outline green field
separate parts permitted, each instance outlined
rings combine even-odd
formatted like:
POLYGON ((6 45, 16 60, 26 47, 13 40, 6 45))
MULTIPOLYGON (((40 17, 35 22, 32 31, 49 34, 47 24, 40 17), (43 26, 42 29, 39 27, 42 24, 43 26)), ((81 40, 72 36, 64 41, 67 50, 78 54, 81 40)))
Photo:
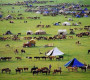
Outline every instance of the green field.
MULTIPOLYGON (((86 18, 85 17, 79 18, 72 17, 71 15, 66 16, 68 17, 68 18, 64 18, 66 17, 62 15, 58 15, 54 17, 50 16, 42 16, 44 15, 29 12, 25 12, 26 7, 22 6, 7 5, 3 6, 0 5, 0 12, 3 12, 3 17, 5 17, 9 14, 13 15, 11 16, 18 17, 19 13, 21 14, 23 14, 24 19, 20 20, 11 20, 15 22, 12 24, 9 23, 10 20, 6 20, 0 21, 0 37, 8 37, 11 35, 5 36, 7 35, 2 35, 4 34, 9 30, 14 34, 21 33, 20 37, 19 35, 20 40, 12 41, 14 40, 6 40, 4 41, 0 40, 0 57, 11 57, 13 58, 9 61, 0 61, 0 80, 73 80, 89 80, 90 78, 90 70, 87 70, 87 72, 82 72, 80 68, 79 67, 78 72, 68 72, 68 71, 64 66, 67 62, 74 58, 77 58, 80 62, 88 64, 90 64, 90 54, 88 54, 88 50, 90 49, 90 36, 76 37, 76 33, 77 34, 81 32, 88 32, 85 30, 79 30, 79 28, 84 28, 84 26, 90 26, 90 16, 86 18), (26 31, 31 30, 34 34, 36 30, 40 30, 39 29, 45 30, 47 34, 46 35, 42 35, 40 36, 48 36, 46 37, 57 35, 59 29, 66 29, 68 34, 67 35, 67 39, 55 40, 36 40, 36 47, 27 48, 23 48, 23 44, 27 42, 29 40, 24 40, 23 36, 24 37, 28 36, 29 37, 39 37, 40 35, 35 35, 36 34, 30 35, 26 35, 26 31), (54 60, 50 61, 48 58, 46 61, 41 59, 42 60, 35 60, 34 58, 31 60, 30 60, 25 57, 30 56, 30 57, 39 56, 45 56, 45 54, 44 53, 54 48, 55 47, 56 47, 64 53, 64 59, 59 61, 54 60), (46 75, 41 73, 37 75, 35 73, 34 77, 33 75, 30 71, 31 69, 34 65, 40 68, 43 67, 49 67, 50 63, 52 66, 50 75, 46 75), (62 23, 69 20, 67 19, 70 17, 74 20, 69 23, 76 23, 81 22, 82 24, 78 26, 62 26, 60 23, 60 26, 55 26, 52 24, 56 22, 60 22, 62 23), (20 74, 18 72, 16 75, 15 69, 18 67, 27 67, 30 69, 27 71, 25 71, 20 74), (62 70, 62 74, 56 74, 54 75, 52 74, 54 69, 56 69, 61 66, 62 70), (10 68, 11 70, 11 74, 1 73, 1 69, 3 68, 10 68), (78 28, 78 30, 74 30, 75 34, 71 36, 73 36, 73 39, 69 39, 68 36, 70 36, 70 29, 70 28, 75 29, 73 28, 78 28), (49 28, 36 28, 36 27, 39 23, 40 25, 40 21, 42 22, 41 24, 44 25, 51 25, 51 27, 49 28), (37 16, 41 18, 36 20, 30 19, 25 18, 27 17, 34 17, 37 16), (49 43, 53 43, 54 45, 54 47, 45 47, 43 46, 49 43), (16 54, 15 56, 14 52, 15 48, 19 50, 19 54, 16 54), (25 49, 26 53, 21 54, 20 50, 23 49, 21 48, 25 49), (22 60, 16 60, 15 57, 22 57, 22 60), (75 44, 76 41, 80 41, 81 44, 79 45, 75 44), (10 43, 10 47, 6 47, 5 45, 10 43), (27 23, 23 23, 26 19, 27 23), (40 54, 39 51, 40 50, 43 54, 40 54), (12 9, 13 6, 16 9, 12 9), (21 11, 18 13, 18 12, 19 9, 21 11), (14 13, 10 12, 13 11, 14 11, 14 13), (20 8, 21 6, 21 10, 20 8), (9 13, 7 12, 9 11, 9 13)), ((55 2, 51 4, 65 3, 66 2, 73 3, 90 4, 90 0, 51 0, 55 2)), ((0 4, 5 3, 14 3, 18 1, 27 1, 25 0, 0 0, 0 4)), ((42 1, 43 0, 40 0, 37 1, 42 1)), ((49 0, 47 0, 47 1, 51 1, 49 0)), ((51 3, 46 3, 49 4, 51 3)), ((89 8, 90 10, 90 7, 88 7, 89 8)), ((36 3, 35 5, 37 5, 36 3)), ((39 5, 41 5, 40 3, 39 5)), ((44 5, 43 3, 42 5, 44 5)))

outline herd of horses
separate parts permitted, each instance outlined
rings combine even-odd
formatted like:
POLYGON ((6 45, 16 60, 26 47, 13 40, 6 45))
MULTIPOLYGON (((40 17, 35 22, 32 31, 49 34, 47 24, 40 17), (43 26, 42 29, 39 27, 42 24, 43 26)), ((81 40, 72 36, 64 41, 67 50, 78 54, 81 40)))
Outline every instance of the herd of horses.
POLYGON ((50 25, 38 25, 35 27, 40 28, 38 27, 42 28, 46 27, 47 28, 52 26, 50 25))
MULTIPOLYGON (((23 37, 23 39, 28 40, 32 39, 41 40, 52 40, 63 39, 67 39, 67 37, 66 35, 54 35, 52 38, 51 36, 49 37, 42 36, 36 37, 23 37)), ((12 40, 16 41, 17 40, 21 40, 21 38, 19 37, 0 37, 0 40, 3 41, 8 40, 12 40)), ((90 32, 83 32, 76 34, 76 37, 89 36, 90 36, 90 32)), ((73 36, 68 36, 68 38, 74 39, 73 38, 73 36)), ((21 33, 18 33, 18 36, 20 34, 21 36, 21 33)), ((41 26, 43 25, 39 25, 37 26, 41 26)), ((48 26, 50 25, 45 25, 48 26)))
MULTIPOLYGON (((46 75, 51 73, 52 72, 53 75, 57 73, 60 73, 61 75, 62 71, 60 67, 60 69, 53 69, 55 70, 51 71, 51 68, 45 67, 39 68, 34 66, 33 69, 32 67, 30 72, 34 75, 37 74, 38 76, 38 73, 45 73, 46 75)), ((77 66, 72 67, 70 66, 66 67, 70 73, 70 71, 74 72, 72 71, 77 72, 78 72, 78 68, 82 68, 80 69, 85 72, 89 69, 90 69, 90 65, 88 64, 89 65, 85 65, 81 67, 77 67, 77 66)), ((28 67, 24 67, 24 68, 17 67, 15 70, 17 75, 17 73, 20 73, 24 71, 28 71, 30 69, 28 67)), ((10 74, 11 73, 11 69, 7 68, 3 68, 1 71, 2 73, 4 72, 8 73, 7 72, 10 74)))
MULTIPOLYGON (((48 57, 44 56, 38 57, 40 56, 37 56, 33 57, 26 57, 27 59, 32 60, 34 57, 34 60, 42 60, 40 59, 44 60, 48 60, 46 59, 51 60, 56 60, 54 59, 59 60, 63 60, 64 57, 62 56, 57 57, 51 56, 48 57)), ((0 57, 0 61, 7 61, 8 60, 9 61, 13 58, 11 57, 0 57)), ((15 59, 20 60, 22 60, 22 57, 15 57, 15 59)))
MULTIPOLYGON (((45 75, 50 74, 51 70, 47 67, 37 68, 39 67, 35 67, 31 68, 31 71, 30 71, 33 75, 37 74, 38 76, 38 73, 43 73, 47 74, 45 75)), ((16 74, 19 73, 23 72, 24 71, 28 71, 30 69, 28 67, 20 68, 17 67, 15 70, 16 74)), ((3 68, 1 71, 2 73, 5 72, 10 74, 11 73, 11 69, 7 68, 3 68)), ((60 75, 62 71, 58 69, 54 69, 53 72, 53 74, 60 73, 60 75)))

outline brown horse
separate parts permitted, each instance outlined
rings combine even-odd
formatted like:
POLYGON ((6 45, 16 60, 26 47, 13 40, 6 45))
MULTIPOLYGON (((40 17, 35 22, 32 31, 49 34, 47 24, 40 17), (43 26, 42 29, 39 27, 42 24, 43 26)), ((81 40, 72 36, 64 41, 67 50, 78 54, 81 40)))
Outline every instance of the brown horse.
POLYGON ((76 43, 77 44, 81 44, 78 40, 76 43))
POLYGON ((11 70, 9 68, 6 68, 2 69, 2 74, 4 70, 7 74, 8 71, 10 75, 11 70))
POLYGON ((53 72, 53 74, 60 72, 60 75, 62 71, 57 69, 56 68, 53 72))
POLYGON ((69 36, 70 39, 73 39, 73 36, 69 36))
POLYGON ((18 60, 19 59, 20 60, 23 58, 19 57, 14 57, 18 60))
POLYGON ((75 71, 77 72, 78 67, 65 67, 69 70, 68 71, 72 70, 72 72, 75 71))
POLYGON ((18 68, 17 66, 17 70, 21 70, 23 73, 23 68, 18 68))

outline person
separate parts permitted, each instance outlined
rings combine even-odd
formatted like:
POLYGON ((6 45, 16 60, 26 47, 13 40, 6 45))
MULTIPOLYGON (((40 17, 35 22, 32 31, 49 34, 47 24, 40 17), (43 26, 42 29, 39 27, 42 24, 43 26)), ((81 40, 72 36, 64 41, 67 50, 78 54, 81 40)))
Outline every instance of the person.
POLYGON ((51 70, 51 66, 52 68, 51 63, 49 66, 49 70, 51 70))
POLYGON ((14 54, 18 53, 18 51, 16 48, 14 52, 16 53, 14 54))

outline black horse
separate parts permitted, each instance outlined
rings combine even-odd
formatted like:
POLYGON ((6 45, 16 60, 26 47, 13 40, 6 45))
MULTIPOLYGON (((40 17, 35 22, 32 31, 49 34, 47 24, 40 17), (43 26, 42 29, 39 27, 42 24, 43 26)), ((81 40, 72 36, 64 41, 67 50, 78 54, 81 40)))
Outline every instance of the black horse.
POLYGON ((21 53, 25 53, 25 50, 23 49, 21 49, 21 53))
POLYGON ((38 69, 38 67, 33 67, 32 69, 31 67, 31 72, 34 70, 38 69))
POLYGON ((21 73, 21 69, 15 69, 17 75, 17 72, 21 73))
POLYGON ((39 71, 38 70, 34 70, 33 73, 33 75, 36 74, 38 75, 39 71))
POLYGON ((64 57, 63 56, 59 56, 60 59, 61 57, 62 61, 64 57))
POLYGON ((90 50, 88 50, 88 55, 90 51, 90 50))
POLYGON ((46 73, 46 76, 48 72, 50 75, 50 70, 42 70, 42 73, 46 73))
POLYGON ((78 68, 81 68, 82 72, 84 70, 86 73, 87 67, 88 66, 83 66, 78 68))
POLYGON ((6 68, 2 69, 2 74, 4 70, 7 74, 8 71, 10 75, 11 70, 9 68, 6 68))

